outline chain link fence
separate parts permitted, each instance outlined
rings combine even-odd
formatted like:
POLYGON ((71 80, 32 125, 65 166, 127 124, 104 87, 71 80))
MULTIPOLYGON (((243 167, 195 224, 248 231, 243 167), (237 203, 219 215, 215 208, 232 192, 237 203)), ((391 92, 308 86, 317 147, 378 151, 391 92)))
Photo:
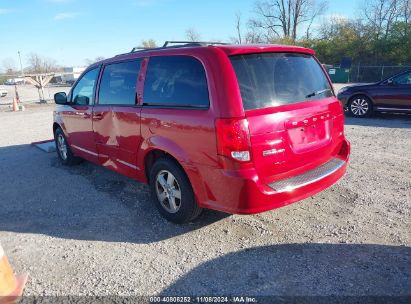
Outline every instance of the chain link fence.
POLYGON ((364 83, 377 82, 390 77, 403 71, 411 68, 411 66, 390 66, 386 65, 380 66, 353 65, 351 68, 349 77, 348 81, 352 83, 364 83))

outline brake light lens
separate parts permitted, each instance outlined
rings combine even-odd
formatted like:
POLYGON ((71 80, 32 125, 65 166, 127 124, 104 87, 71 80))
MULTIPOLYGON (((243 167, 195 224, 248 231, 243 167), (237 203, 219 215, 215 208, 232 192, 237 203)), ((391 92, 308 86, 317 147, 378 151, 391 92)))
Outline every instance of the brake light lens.
POLYGON ((241 162, 247 162, 251 160, 250 145, 250 137, 247 119, 217 119, 216 122, 217 144, 217 148, 218 154, 222 155, 241 162))

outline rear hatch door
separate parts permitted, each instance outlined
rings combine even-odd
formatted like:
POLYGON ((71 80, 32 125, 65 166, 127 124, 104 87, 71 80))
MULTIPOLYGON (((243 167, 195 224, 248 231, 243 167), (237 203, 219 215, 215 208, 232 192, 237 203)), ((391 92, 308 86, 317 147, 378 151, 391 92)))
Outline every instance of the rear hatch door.
POLYGON ((261 53, 232 56, 231 61, 235 70, 251 135, 252 157, 260 177, 269 181, 281 179, 298 174, 327 162, 338 152, 338 148, 343 138, 343 113, 339 101, 335 98, 329 81, 317 60, 311 55, 299 53, 261 53))

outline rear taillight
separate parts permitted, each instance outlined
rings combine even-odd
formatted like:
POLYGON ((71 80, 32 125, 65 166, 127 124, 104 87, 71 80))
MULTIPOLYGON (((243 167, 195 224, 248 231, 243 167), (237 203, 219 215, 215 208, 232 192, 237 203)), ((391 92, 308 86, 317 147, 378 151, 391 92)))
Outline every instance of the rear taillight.
POLYGON ((216 122, 217 144, 218 154, 228 157, 237 161, 243 162, 247 162, 251 160, 250 143, 250 137, 247 119, 217 119, 216 122))

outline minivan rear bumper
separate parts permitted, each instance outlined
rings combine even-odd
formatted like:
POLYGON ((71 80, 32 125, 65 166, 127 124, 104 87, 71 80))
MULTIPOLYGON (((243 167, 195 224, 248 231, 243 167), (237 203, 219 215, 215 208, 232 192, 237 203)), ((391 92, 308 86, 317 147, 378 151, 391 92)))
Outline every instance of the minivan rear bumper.
POLYGON ((340 179, 345 173, 348 161, 350 150, 350 145, 346 139, 339 155, 324 164, 302 174, 287 179, 266 184, 261 182, 255 170, 239 171, 235 172, 231 171, 222 171, 216 179, 218 183, 209 188, 218 190, 213 192, 216 200, 208 201, 203 207, 214 209, 229 213, 238 214, 252 214, 266 211, 288 205, 306 198, 324 190, 332 185, 340 179))
POLYGON ((268 184, 272 189, 278 193, 285 192, 289 192, 321 180, 337 171, 346 164, 346 161, 336 157, 323 164, 322 165, 298 175, 285 179, 273 182, 268 184))

